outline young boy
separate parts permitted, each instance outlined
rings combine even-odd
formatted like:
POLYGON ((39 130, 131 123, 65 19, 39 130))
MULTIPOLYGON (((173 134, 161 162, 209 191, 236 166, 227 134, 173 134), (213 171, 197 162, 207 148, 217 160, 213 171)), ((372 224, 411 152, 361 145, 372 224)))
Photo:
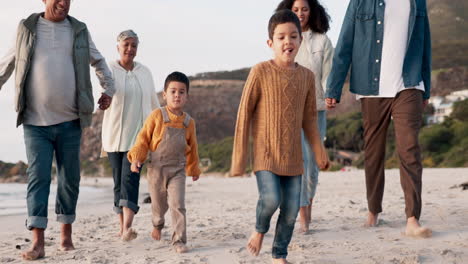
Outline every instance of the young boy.
POLYGON ((290 10, 283 10, 274 14, 270 19, 268 27, 269 36, 268 45, 274 52, 274 59, 255 65, 251 70, 244 88, 239 108, 235 133, 231 172, 233 176, 243 175, 246 167, 248 139, 251 125, 253 138, 254 160, 253 169, 256 176, 259 194, 256 213, 256 229, 249 241, 247 247, 251 254, 255 256, 259 254, 264 235, 269 230, 271 217, 278 208, 280 209, 272 250, 273 263, 286 263, 287 249, 291 239, 300 204, 301 175, 303 171, 301 144, 301 129, 303 129, 308 140, 311 144, 318 166, 322 169, 327 169, 329 165, 328 156, 321 142, 317 125, 317 118, 315 97, 314 76, 312 72, 294 62, 297 53, 301 42, 301 29, 300 22, 296 15, 290 10))
POLYGON ((173 230, 172 243, 176 252, 181 253, 187 252, 185 194, 185 187, 186 175, 191 176, 193 181, 198 180, 200 174, 195 127, 195 122, 188 114, 183 112, 183 108, 188 99, 189 81, 184 73, 174 72, 166 77, 163 95, 168 106, 154 110, 147 119, 137 138, 136 142, 128 154, 128 159, 132 163, 131 170, 137 172, 147 157, 148 151, 151 151, 150 158, 148 165, 148 181, 152 207, 152 221, 154 227, 151 236, 156 240, 161 240, 161 230, 164 226, 164 215, 169 207, 171 211, 173 230))

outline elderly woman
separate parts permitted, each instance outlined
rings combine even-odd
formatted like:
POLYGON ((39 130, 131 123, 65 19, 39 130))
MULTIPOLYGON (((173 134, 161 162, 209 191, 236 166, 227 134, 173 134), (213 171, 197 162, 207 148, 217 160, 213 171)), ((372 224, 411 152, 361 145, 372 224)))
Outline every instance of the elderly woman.
POLYGON ((104 114, 102 130, 102 148, 106 152, 112 168, 114 183, 114 211, 118 214, 120 225, 119 235, 123 241, 129 241, 137 238, 137 232, 131 228, 134 216, 139 210, 138 201, 140 173, 131 172, 129 162, 126 154, 133 145, 140 130, 147 116, 159 105, 151 72, 148 68, 134 60, 138 49, 139 39, 136 33, 130 29, 119 33, 117 40, 117 49, 120 56, 119 60, 110 63, 111 69, 115 83, 116 92, 111 105, 104 114))

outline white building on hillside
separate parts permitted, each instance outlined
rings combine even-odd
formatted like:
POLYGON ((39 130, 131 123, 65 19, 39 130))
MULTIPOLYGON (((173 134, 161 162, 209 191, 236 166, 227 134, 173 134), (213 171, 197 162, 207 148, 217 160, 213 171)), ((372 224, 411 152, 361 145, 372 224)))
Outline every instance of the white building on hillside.
POLYGON ((468 98, 468 89, 465 90, 462 90, 453 92, 445 97, 441 96, 436 96, 429 98, 429 102, 434 108, 434 115, 427 117, 427 124, 435 124, 442 123, 445 119, 447 117, 453 112, 453 103, 464 100, 468 98))

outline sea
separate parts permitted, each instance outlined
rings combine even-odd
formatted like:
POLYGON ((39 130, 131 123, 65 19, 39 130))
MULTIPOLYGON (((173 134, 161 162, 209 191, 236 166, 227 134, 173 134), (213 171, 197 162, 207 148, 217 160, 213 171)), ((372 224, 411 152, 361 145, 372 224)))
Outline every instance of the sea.
MULTIPOLYGON (((0 184, 0 216, 27 214, 27 209, 26 198, 27 184, 9 183, 4 184, 0 184)), ((104 199, 112 201, 112 188, 85 186, 80 186, 79 201, 80 205, 83 203, 90 204, 97 202, 102 202, 104 199)), ((53 209, 55 206, 55 201, 57 186, 56 184, 51 184, 49 199, 49 209, 53 209)))

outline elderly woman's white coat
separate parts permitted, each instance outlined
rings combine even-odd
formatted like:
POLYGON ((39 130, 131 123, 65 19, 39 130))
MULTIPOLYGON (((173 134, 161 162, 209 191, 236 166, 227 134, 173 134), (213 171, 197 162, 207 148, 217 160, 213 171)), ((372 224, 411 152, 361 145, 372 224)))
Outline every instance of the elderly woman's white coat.
POLYGON ((102 129, 102 147, 105 152, 125 152, 129 150, 135 142, 136 135, 140 129, 148 115, 156 108, 160 107, 156 92, 152 75, 149 69, 140 63, 135 62, 133 70, 130 73, 121 66, 115 61, 110 63, 112 73, 114 79, 116 92, 113 97, 111 105, 104 113, 102 129), (129 92, 141 93, 136 96, 128 96, 129 92), (139 91, 129 91, 126 89, 139 89, 139 91), (135 109, 123 109, 130 106, 135 109))

